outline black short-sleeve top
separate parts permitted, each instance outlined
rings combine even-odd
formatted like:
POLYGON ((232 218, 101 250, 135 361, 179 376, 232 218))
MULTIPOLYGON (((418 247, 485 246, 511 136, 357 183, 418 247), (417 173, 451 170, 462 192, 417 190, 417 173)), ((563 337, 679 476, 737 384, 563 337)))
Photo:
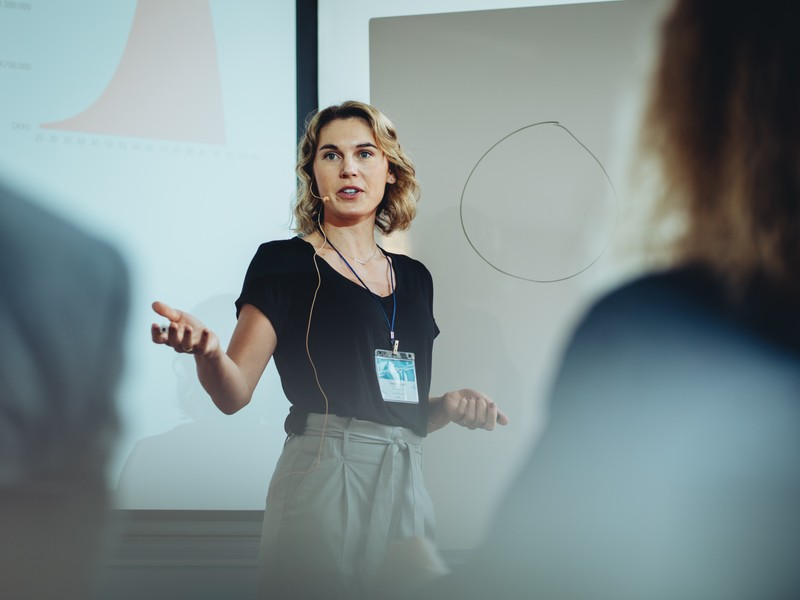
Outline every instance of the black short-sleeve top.
POLYGON ((308 412, 325 413, 325 398, 319 389, 309 355, 317 372, 319 384, 327 397, 329 413, 366 420, 386 425, 407 427, 420 435, 426 435, 433 343, 439 332, 433 314, 433 287, 431 275, 422 263, 405 255, 386 252, 394 266, 396 311, 394 332, 401 352, 414 352, 419 404, 386 402, 381 395, 375 368, 375 349, 390 349, 390 332, 387 320, 391 321, 394 304, 392 297, 380 298, 339 273, 320 257, 315 257, 315 247, 298 237, 264 243, 258 249, 248 268, 240 297, 236 300, 237 316, 244 304, 252 304, 268 317, 278 335, 274 358, 285 395, 292 405, 286 431, 299 432, 292 423, 303 422, 308 412), (305 344, 308 330, 308 350, 305 344))

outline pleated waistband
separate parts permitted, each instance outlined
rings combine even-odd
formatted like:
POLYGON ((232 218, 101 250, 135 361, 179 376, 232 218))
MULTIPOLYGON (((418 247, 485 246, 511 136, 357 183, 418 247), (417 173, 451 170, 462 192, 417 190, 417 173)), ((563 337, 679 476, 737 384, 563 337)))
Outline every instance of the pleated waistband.
POLYGON ((374 443, 387 445, 392 444, 414 448, 421 448, 423 438, 406 427, 385 425, 349 417, 311 413, 308 417, 304 435, 321 436, 346 439, 350 441, 366 443, 374 443))

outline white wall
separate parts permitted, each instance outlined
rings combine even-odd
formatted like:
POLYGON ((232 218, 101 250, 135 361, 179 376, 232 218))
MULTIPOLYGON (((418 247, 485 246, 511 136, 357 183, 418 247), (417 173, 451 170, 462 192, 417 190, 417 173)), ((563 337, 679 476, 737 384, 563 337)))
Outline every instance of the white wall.
POLYGON ((586 0, 551 1, 545 0, 404 0, 400 2, 392 0, 318 0, 319 106, 323 107, 350 99, 370 102, 369 79, 369 22, 372 18, 502 9, 509 8, 582 3, 586 0))

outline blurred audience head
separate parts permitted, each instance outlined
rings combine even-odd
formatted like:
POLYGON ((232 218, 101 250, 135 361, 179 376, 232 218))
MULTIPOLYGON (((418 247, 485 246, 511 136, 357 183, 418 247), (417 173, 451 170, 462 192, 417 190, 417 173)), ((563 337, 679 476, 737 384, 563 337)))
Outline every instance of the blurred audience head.
POLYGON ((800 5, 786 0, 769 0, 760 4, 742 0, 677 0, 666 16, 661 29, 660 47, 643 138, 647 150, 662 164, 664 193, 661 209, 680 214, 683 232, 674 248, 678 262, 702 264, 719 277, 733 300, 756 290, 788 305, 800 301, 800 278, 796 277, 800 258, 800 60, 800 37, 796 30, 800 5))

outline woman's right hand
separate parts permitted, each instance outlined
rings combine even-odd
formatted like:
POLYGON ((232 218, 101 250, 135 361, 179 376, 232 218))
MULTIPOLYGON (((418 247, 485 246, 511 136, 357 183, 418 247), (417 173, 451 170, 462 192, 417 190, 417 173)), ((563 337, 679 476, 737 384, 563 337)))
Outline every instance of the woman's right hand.
POLYGON ((153 302, 152 307, 155 312, 169 320, 169 326, 164 332, 159 325, 154 323, 151 328, 152 339, 154 343, 167 345, 173 348, 178 353, 189 353, 204 357, 211 357, 220 352, 219 338, 198 319, 190 314, 173 308, 163 302, 153 302))

